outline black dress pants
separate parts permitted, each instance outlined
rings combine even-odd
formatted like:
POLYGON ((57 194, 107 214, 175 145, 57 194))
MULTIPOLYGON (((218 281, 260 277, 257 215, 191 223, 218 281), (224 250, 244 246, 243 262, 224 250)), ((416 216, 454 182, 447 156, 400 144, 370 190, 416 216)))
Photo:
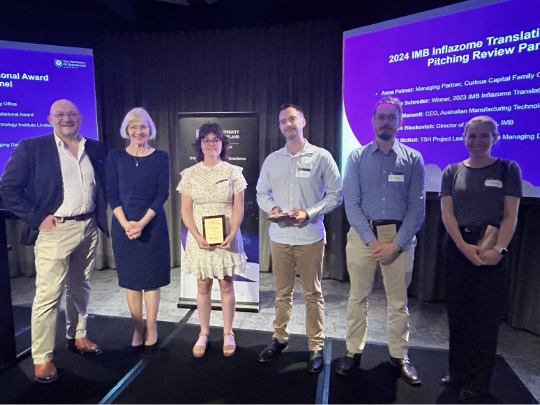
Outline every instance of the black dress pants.
MULTIPOLYGON (((451 237, 447 234, 444 241, 445 257, 445 266, 447 293, 447 305, 449 329, 449 374, 452 379, 461 383, 461 387, 477 392, 488 392, 493 371, 497 346, 498 330, 502 314, 507 289, 506 284, 506 274, 508 270, 508 262, 505 256, 496 266, 475 266, 462 254, 453 241, 451 237)), ((466 239, 468 235, 464 234, 464 240, 474 245, 474 241, 466 239)))

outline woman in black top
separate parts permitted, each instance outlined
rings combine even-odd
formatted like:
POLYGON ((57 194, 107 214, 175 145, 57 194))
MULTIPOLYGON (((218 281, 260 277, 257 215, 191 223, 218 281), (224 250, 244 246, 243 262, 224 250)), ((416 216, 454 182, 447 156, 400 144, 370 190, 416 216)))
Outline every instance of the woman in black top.
POLYGON ((502 314, 506 290, 505 280, 508 269, 507 247, 514 233, 522 187, 521 170, 515 162, 500 159, 491 155, 491 148, 499 139, 497 123, 489 116, 479 116, 472 119, 466 124, 463 136, 470 157, 461 162, 447 166, 443 174, 441 193, 442 218, 447 232, 444 243, 449 331, 449 374, 440 380, 443 385, 460 389, 460 399, 466 402, 475 401, 489 393, 489 387, 495 360, 499 322, 502 314), (493 231, 491 244, 479 246, 489 224, 489 231, 493 231))

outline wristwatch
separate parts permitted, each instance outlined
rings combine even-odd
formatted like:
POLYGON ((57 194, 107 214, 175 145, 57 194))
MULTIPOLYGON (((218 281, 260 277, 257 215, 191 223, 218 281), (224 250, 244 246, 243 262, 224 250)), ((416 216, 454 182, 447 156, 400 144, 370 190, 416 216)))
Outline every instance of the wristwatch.
POLYGON ((494 247, 494 250, 498 251, 502 256, 506 256, 508 254, 508 250, 505 248, 501 247, 497 245, 497 246, 494 247))

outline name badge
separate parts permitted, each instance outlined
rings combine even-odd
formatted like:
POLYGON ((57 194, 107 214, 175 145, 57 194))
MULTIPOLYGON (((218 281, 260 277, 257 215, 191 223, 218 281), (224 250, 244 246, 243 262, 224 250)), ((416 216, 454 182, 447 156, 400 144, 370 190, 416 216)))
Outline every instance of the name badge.
POLYGON ((486 179, 485 182, 485 186, 489 187, 493 187, 502 188, 503 186, 503 185, 502 181, 495 179, 486 179))
POLYGON ((388 181, 391 182, 404 182, 404 174, 402 173, 389 173, 388 176, 388 181))
POLYGON ((303 178, 309 178, 311 174, 311 169, 309 168, 297 168, 296 175, 296 177, 303 178))

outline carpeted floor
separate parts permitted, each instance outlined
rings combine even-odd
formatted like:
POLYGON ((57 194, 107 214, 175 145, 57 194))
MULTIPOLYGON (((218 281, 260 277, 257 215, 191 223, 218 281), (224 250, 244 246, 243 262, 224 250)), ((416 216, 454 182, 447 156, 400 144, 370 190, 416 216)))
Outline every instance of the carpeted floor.
MULTIPOLYGON (((191 351, 200 329, 194 324, 163 322, 159 322, 160 349, 155 354, 133 354, 130 348, 132 324, 130 319, 104 316, 89 316, 88 324, 89 338, 102 346, 103 355, 93 358, 85 358, 66 349, 64 336, 65 320, 61 312, 58 328, 55 361, 60 377, 56 383, 44 385, 34 382, 32 361, 30 356, 0 372, 0 403, 251 403, 458 403, 457 392, 439 387, 438 380, 447 370, 447 351, 438 349, 410 348, 410 358, 422 377, 421 387, 412 387, 400 379, 396 371, 388 362, 388 348, 384 345, 368 343, 363 355, 361 367, 346 377, 334 372, 335 360, 345 352, 345 343, 343 339, 326 338, 326 366, 321 374, 307 372, 306 365, 308 357, 306 336, 292 334, 288 350, 271 362, 261 364, 257 360, 258 354, 271 340, 272 332, 235 329, 238 348, 234 356, 227 358, 222 355, 223 336, 220 328, 211 328, 210 346, 204 358, 195 359, 191 351)), ((498 356, 492 387, 492 397, 485 399, 489 403, 538 403, 502 357, 498 356)), ((22 323, 15 329, 23 332, 18 337, 18 348, 29 335, 22 323)), ((18 316, 28 319, 29 309, 16 309, 18 316)))
POLYGON ((293 335, 290 340, 289 348, 273 361, 262 364, 257 361, 258 355, 271 340, 272 333, 252 330, 235 330, 238 349, 234 356, 227 358, 222 355, 223 340, 222 329, 211 327, 210 346, 204 358, 193 358, 192 349, 200 330, 197 325, 185 325, 171 341, 153 358, 151 363, 115 398, 114 403, 247 403, 251 404, 266 403, 315 403, 317 383, 319 375, 308 372, 306 368, 308 354, 305 336, 293 335))
MULTIPOLYGON (((59 380, 50 384, 39 384, 34 381, 33 374, 33 363, 30 356, 0 372, 0 403, 98 403, 130 370, 140 359, 141 355, 132 355, 130 345, 133 332, 131 319, 90 315, 88 321, 89 338, 100 345, 103 351, 102 355, 92 358, 85 358, 66 349, 65 342, 65 320, 62 312, 59 318, 54 359, 59 375, 59 380)), ((159 322, 158 330, 159 336, 167 336, 176 328, 178 324, 167 322, 159 322)))
MULTIPOLYGON (((263 364, 256 362, 257 355, 271 339, 271 333, 249 330, 236 330, 238 351, 232 358, 226 358, 221 354, 222 329, 212 328, 211 347, 203 359, 195 359, 190 353, 198 333, 197 325, 185 325, 178 333, 138 376, 127 383, 113 399, 114 403, 416 403, 459 403, 457 391, 441 388, 438 379, 446 373, 447 351, 438 349, 411 348, 410 357, 420 371, 423 382, 420 387, 412 387, 400 379, 397 372, 388 362, 388 350, 385 345, 367 344, 361 367, 348 376, 341 376, 334 372, 335 360, 345 352, 345 343, 342 339, 327 338, 326 350, 331 356, 324 371, 317 376, 305 370, 308 355, 305 336, 292 335, 288 350, 271 362, 263 364)), ((498 355, 492 390, 494 395, 486 399, 486 403, 536 403, 534 398, 501 356, 498 355)))
MULTIPOLYGON (((418 371, 422 381, 421 387, 414 387, 404 382, 398 375, 397 371, 388 361, 388 349, 386 345, 368 344, 363 353, 360 367, 347 376, 343 376, 334 372, 336 359, 342 356, 346 350, 345 340, 340 339, 332 339, 332 367, 328 403, 353 403, 357 404, 368 403, 399 403, 404 404, 459 403, 457 390, 446 389, 439 385, 439 379, 447 373, 448 350, 419 348, 410 348, 409 355, 411 362, 418 371)), ((491 387, 491 396, 484 399, 484 403, 499 403, 514 404, 537 403, 534 398, 504 359, 498 355, 491 387)))

